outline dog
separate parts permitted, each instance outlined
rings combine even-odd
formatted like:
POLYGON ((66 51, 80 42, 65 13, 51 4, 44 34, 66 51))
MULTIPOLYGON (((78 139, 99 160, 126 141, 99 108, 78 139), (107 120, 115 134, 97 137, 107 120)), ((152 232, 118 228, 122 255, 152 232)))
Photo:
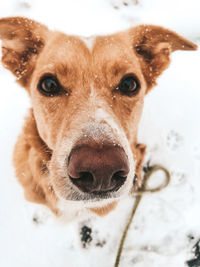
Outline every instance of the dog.
POLYGON ((10 17, 0 19, 0 38, 2 42, 2 64, 15 75, 18 83, 27 90, 31 100, 32 107, 26 119, 23 130, 19 137, 14 150, 14 164, 17 177, 24 189, 25 198, 29 201, 45 205, 59 217, 65 212, 76 217, 78 213, 105 215, 115 208, 120 199, 134 191, 142 185, 141 171, 142 163, 145 152, 145 145, 137 143, 137 132, 145 96, 155 85, 158 77, 169 65, 171 52, 178 50, 196 50, 198 46, 174 32, 159 26, 149 25, 141 25, 133 27, 128 30, 107 36, 98 36, 89 38, 67 35, 61 32, 49 30, 46 26, 27 18, 21 17, 10 17))

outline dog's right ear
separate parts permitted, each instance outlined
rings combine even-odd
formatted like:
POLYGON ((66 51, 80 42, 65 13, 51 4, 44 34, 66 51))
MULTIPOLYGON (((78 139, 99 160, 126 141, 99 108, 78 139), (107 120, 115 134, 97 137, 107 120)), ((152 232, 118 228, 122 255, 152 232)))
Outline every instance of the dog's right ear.
POLYGON ((25 87, 28 85, 29 78, 34 69, 36 60, 39 54, 43 48, 45 44, 49 30, 43 25, 32 20, 26 18, 20 17, 9 17, 0 19, 0 40, 2 40, 2 62, 5 68, 9 69, 17 78, 18 82, 25 87))

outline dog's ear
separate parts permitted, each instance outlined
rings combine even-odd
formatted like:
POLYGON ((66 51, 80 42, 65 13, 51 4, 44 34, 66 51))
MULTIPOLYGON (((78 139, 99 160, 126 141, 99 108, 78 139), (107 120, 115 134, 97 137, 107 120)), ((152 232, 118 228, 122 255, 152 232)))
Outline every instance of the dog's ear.
POLYGON ((38 56, 45 44, 49 30, 41 24, 29 19, 21 17, 10 17, 0 19, 0 40, 2 40, 2 62, 5 68, 9 69, 17 78, 18 82, 23 86, 26 87, 28 83, 30 75, 33 71, 35 64, 36 60, 38 56))
POLYGON ((147 83, 147 93, 156 83, 157 77, 161 74, 164 69, 166 69, 170 61, 169 57, 171 52, 178 50, 196 50, 198 46, 174 32, 158 26, 148 25, 140 25, 130 30, 130 34, 134 39, 134 48, 141 61, 142 69, 145 78, 147 83))

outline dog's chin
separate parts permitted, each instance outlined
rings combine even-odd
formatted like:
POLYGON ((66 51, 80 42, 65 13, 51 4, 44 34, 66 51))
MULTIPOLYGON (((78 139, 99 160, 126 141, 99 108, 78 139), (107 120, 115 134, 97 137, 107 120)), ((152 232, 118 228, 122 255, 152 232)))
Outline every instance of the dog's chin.
POLYGON ((106 206, 112 203, 120 200, 121 196, 119 196, 119 194, 114 195, 108 194, 104 194, 106 195, 102 195, 96 196, 98 195, 92 196, 94 195, 83 196, 85 197, 81 196, 80 197, 75 199, 73 198, 60 198, 60 202, 64 204, 65 205, 69 205, 72 207, 81 209, 82 208, 97 208, 101 207, 106 206))
POLYGON ((97 193, 93 193, 81 195, 80 194, 79 199, 74 199, 75 201, 79 200, 77 201, 82 201, 86 203, 90 203, 93 202, 91 203, 106 201, 115 200, 119 198, 120 198, 120 194, 117 192, 101 192, 97 193))
POLYGON ((115 200, 120 198, 121 194, 118 191, 114 192, 104 192, 86 193, 81 193, 77 191, 71 191, 71 194, 69 195, 64 195, 59 193, 57 194, 60 199, 68 201, 77 202, 84 202, 85 204, 90 203, 100 202, 105 201, 107 202, 115 200))

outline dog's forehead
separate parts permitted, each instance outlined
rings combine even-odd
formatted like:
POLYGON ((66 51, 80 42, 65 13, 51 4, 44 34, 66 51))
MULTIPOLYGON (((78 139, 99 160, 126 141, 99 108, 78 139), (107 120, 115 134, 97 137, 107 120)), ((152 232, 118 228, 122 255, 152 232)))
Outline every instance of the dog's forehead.
POLYGON ((47 43, 43 51, 42 56, 43 61, 47 61, 53 63, 59 62, 64 64, 73 65, 86 65, 92 67, 93 65, 96 69, 97 66, 101 67, 105 65, 106 62, 110 63, 118 63, 124 65, 129 63, 133 64, 133 61, 138 59, 134 53, 134 50, 126 34, 118 34, 106 36, 100 36, 84 37, 72 36, 57 32, 55 32, 47 43))

